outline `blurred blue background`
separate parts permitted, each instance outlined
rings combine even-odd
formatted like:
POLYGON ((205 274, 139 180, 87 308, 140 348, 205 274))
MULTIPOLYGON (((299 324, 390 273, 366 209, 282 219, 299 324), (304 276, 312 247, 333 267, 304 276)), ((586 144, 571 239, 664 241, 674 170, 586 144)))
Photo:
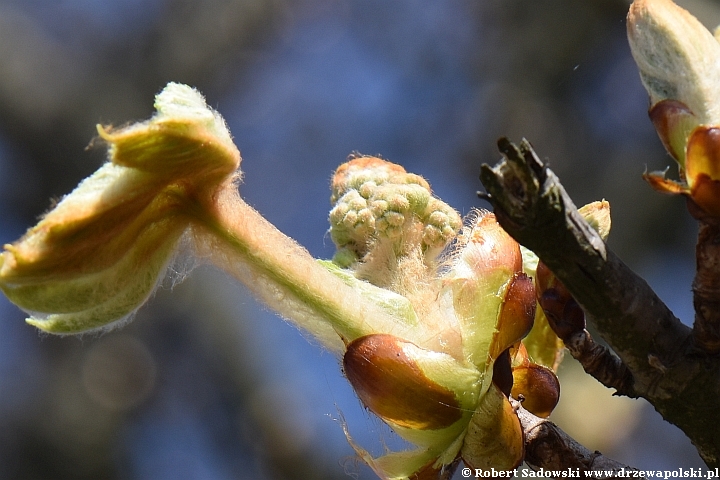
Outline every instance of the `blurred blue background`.
MULTIPOLYGON (((641 180, 641 173, 671 164, 647 118, 647 99, 626 45, 624 20, 629 2, 620 0, 479 1, 341 0, 144 0, 0 0, 0 242, 14 242, 48 207, 51 198, 60 198, 104 161, 103 148, 89 145, 97 123, 118 125, 151 116, 153 96, 170 80, 194 85, 224 115, 243 156, 243 198, 317 257, 330 257, 335 249, 326 233, 330 174, 352 151, 380 155, 428 178, 436 194, 463 213, 485 205, 475 195, 480 164, 497 161, 496 138, 528 139, 559 176, 577 205, 605 197, 612 205, 611 247, 650 283, 683 321, 692 322, 691 291, 696 229, 681 200, 657 195, 641 180)), ((200 266, 180 286, 162 288, 129 326, 106 335, 62 338, 42 335, 24 323, 22 312, 0 298, 0 479, 373 479, 372 473, 355 459, 342 431, 340 418, 346 418, 353 438, 376 454, 398 445, 387 428, 363 409, 340 372, 338 360, 251 299, 244 288, 215 270, 200 266)), ((567 359, 561 370, 563 396, 553 420, 587 446, 638 468, 665 469, 703 465, 689 441, 642 401, 614 398, 567 359)), ((711 27, 720 22, 720 14, 714 1, 681 2, 711 27)))

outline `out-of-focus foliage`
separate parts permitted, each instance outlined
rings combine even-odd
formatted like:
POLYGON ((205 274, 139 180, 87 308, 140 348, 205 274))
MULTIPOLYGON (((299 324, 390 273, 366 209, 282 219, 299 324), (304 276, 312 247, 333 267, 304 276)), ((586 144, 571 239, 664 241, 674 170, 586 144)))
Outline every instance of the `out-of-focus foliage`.
MULTIPOLYGON (((96 133, 95 123, 117 124, 150 116, 153 96, 170 80, 197 86, 226 119, 244 158, 243 196, 282 230, 320 257, 330 257, 334 248, 326 232, 330 174, 352 150, 381 155, 429 179, 438 195, 463 213, 483 204, 474 196, 480 162, 495 162, 497 136, 527 137, 558 174, 578 206, 603 196, 613 204, 613 249, 644 276, 682 319, 691 319, 690 281, 692 277, 694 229, 682 201, 657 195, 642 182, 641 172, 664 167, 669 162, 646 114, 647 100, 627 45, 624 21, 628 3, 620 0, 484 1, 439 2, 419 9, 414 2, 193 0, 92 2, 84 1, 2 0, 0 12, 0 241, 14 241, 48 207, 49 199, 67 193, 102 162, 103 149, 85 148, 96 133)), ((164 291, 123 331, 84 339, 39 337, 16 308, 0 302, 0 479, 176 479, 338 479, 348 470, 370 479, 373 474, 349 459, 339 464, 337 459, 353 455, 335 419, 339 409, 352 425, 355 439, 369 448, 390 437, 386 429, 363 413, 332 356, 319 354, 300 334, 254 304, 241 288, 224 277, 202 269, 171 293, 164 291)), ((561 369, 562 395, 554 420, 588 446, 640 468, 672 468, 701 465, 690 443, 640 402, 605 398, 606 389, 592 395, 561 369)), ((682 2, 711 28, 720 20, 713 1, 682 2)))

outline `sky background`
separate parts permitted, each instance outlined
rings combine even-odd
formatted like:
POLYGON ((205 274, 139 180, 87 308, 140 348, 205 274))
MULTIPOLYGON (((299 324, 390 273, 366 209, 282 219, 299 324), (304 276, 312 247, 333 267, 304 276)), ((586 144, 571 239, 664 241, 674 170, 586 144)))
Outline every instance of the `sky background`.
MULTIPOLYGON (((542 159, 549 162, 578 206, 605 197, 612 205, 613 228, 609 244, 625 262, 647 279, 680 319, 692 322, 691 290, 696 229, 680 199, 658 195, 640 179, 644 170, 660 170, 671 164, 647 118, 647 102, 625 38, 626 1, 614 0, 516 0, 458 1, 305 0, 299 1, 193 0, 0 0, 0 242, 14 242, 48 207, 51 199, 63 196, 104 161, 104 150, 92 141, 97 123, 119 125, 151 116, 154 95, 169 81, 185 82, 205 93, 208 103, 222 113, 243 155, 241 195, 280 229, 320 258, 331 258, 334 247, 328 235, 329 178, 351 152, 380 155, 429 180, 436 195, 463 213, 489 206, 476 198, 480 164, 497 162, 496 138, 529 139, 542 159)), ((238 283, 202 265, 182 284, 162 288, 129 326, 106 335, 62 338, 41 335, 24 323, 24 313, 0 298, 0 479, 373 479, 372 473, 354 460, 339 423, 346 418, 353 438, 376 454, 398 445, 385 425, 364 410, 340 372, 338 360, 254 301, 238 283)), ((689 441, 642 401, 617 398, 583 375, 570 357, 561 368, 562 401, 552 419, 588 447, 639 468, 666 469, 703 465, 689 441)), ((711 28, 720 22, 716 2, 681 2, 711 28)))

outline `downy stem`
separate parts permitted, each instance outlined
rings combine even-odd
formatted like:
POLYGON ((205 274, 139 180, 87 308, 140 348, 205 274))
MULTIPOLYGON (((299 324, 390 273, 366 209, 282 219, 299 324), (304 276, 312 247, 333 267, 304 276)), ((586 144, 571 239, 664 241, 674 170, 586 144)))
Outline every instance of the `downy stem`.
POLYGON ((209 259, 212 263, 243 283, 271 308, 311 334, 335 354, 344 352, 346 343, 361 336, 382 331, 394 330, 401 334, 404 326, 380 307, 364 298, 354 289, 319 263, 301 246, 284 234, 240 198, 235 183, 228 183, 218 190, 217 197, 197 208, 196 216, 199 220, 194 229, 198 257, 209 259))

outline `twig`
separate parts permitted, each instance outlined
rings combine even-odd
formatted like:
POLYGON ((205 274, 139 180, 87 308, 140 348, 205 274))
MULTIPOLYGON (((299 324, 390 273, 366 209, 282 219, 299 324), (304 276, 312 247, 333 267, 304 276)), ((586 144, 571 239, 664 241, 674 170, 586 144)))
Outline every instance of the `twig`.
POLYGON ((617 394, 632 397, 638 397, 633 387, 634 381, 631 373, 625 364, 608 348, 595 342, 587 330, 583 330, 574 334, 564 342, 570 353, 583 367, 586 372, 595 378, 606 387, 615 389, 617 394))
POLYGON ((549 420, 537 417, 520 406, 519 402, 512 400, 517 411, 525 436, 525 445, 526 449, 525 462, 532 468, 537 469, 542 468, 546 471, 566 472, 566 475, 556 475, 556 477, 565 477, 570 475, 585 478, 584 471, 593 471, 593 478, 608 478, 613 477, 622 472, 626 477, 631 472, 637 472, 637 470, 607 457, 597 451, 593 452, 581 445, 549 420))
POLYGON ((720 437, 710 425, 720 424, 720 365, 717 357, 708 356, 695 347, 690 329, 682 324, 644 281, 624 264, 604 243, 578 212, 557 178, 538 158, 526 140, 518 147, 505 138, 497 143, 504 157, 494 168, 483 164, 480 178, 490 196, 499 223, 520 243, 535 252, 565 286, 583 309, 599 333, 627 366, 634 379, 634 392, 648 400, 668 421, 680 427, 690 438, 707 464, 712 468, 720 466, 720 437))

